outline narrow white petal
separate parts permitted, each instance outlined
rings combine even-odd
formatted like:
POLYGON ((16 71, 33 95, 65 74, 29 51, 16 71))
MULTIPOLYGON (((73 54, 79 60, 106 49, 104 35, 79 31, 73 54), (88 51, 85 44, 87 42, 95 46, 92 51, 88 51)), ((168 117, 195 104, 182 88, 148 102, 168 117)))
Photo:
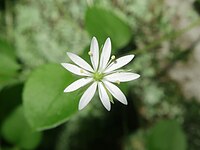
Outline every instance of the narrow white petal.
POLYGON ((124 66, 130 62, 134 57, 134 55, 126 55, 128 56, 124 56, 117 59, 113 62, 106 68, 105 73, 107 73, 120 68, 124 66))
POLYGON ((77 80, 69 85, 67 88, 65 88, 64 92, 71 92, 76 90, 84 86, 92 81, 92 78, 82 78, 78 80, 77 80))
POLYGON ((82 76, 92 76, 90 75, 92 74, 87 71, 75 65, 67 63, 61 63, 62 66, 66 69, 74 74, 82 76))
POLYGON ((108 94, 107 94, 106 90, 101 82, 99 82, 98 85, 99 96, 102 103, 107 110, 110 111, 111 107, 111 106, 108 94))
POLYGON ((101 71, 105 69, 110 58, 111 52, 111 42, 110 38, 106 38, 108 39, 106 40, 102 50, 100 61, 100 68, 99 66, 100 70, 101 71))
POLYGON ((118 72, 120 73, 117 72, 112 74, 111 74, 104 77, 105 79, 111 82, 125 82, 129 81, 134 80, 140 77, 140 75, 135 73, 127 72, 118 72))
POLYGON ((91 42, 90 49, 91 55, 90 56, 91 62, 93 66, 94 70, 97 70, 99 61, 99 48, 97 39, 94 37, 93 37, 91 42))
POLYGON ((90 102, 94 95, 97 87, 97 82, 94 82, 84 93, 81 98, 79 104, 79 110, 83 109, 86 105, 90 102))
POLYGON ((92 68, 87 62, 77 55, 69 52, 67 52, 67 54, 72 61, 77 65, 86 70, 93 72, 93 69, 92 68))
POLYGON ((105 85, 108 90, 117 100, 126 105, 127 105, 127 100, 125 96, 121 90, 115 85, 107 81, 103 81, 105 85))

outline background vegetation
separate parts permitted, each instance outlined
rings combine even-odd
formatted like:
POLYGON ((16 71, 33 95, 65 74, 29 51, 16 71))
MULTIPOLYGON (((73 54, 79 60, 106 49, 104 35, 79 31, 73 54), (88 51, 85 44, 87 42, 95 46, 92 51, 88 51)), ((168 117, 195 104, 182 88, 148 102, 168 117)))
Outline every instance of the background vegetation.
POLYGON ((199 71, 200 61, 200 27, 200 0, 194 0, 89 0, 85 1, 80 0, 3 0, 0 3, 0 150, 7 150, 103 150, 196 150, 200 149, 200 97, 199 93, 200 87, 199 71), (70 51, 79 55, 87 60, 90 41, 92 36, 96 36, 101 46, 107 37, 111 37, 112 45, 112 51, 117 57, 131 53, 136 55, 133 61, 126 67, 141 75, 138 80, 120 85, 121 89, 126 93, 129 104, 125 106, 115 101, 110 112, 105 111, 97 95, 83 111, 78 111, 78 102, 83 90, 70 94, 63 93, 63 89, 77 77, 63 69, 60 63, 69 61, 66 55, 66 51, 70 51))

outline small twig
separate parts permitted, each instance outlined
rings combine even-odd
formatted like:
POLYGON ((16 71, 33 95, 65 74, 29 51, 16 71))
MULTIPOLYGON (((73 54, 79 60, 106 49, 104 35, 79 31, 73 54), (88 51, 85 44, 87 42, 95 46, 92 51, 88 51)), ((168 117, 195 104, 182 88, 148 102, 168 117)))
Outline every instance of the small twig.
POLYGON ((88 7, 92 7, 94 4, 93 0, 88 0, 86 1, 88 6, 88 7))
POLYGON ((191 53, 192 50, 194 50, 195 46, 199 43, 200 39, 200 35, 197 40, 196 40, 187 48, 185 48, 187 49, 183 51, 179 53, 179 54, 175 56, 171 62, 164 67, 163 68, 156 76, 156 78, 159 78, 166 74, 169 70, 169 69, 175 65, 178 61, 182 59, 182 56, 184 56, 190 53, 191 53))
POLYGON ((13 16, 12 12, 13 14, 12 2, 10 0, 6 0, 5 3, 5 20, 6 26, 7 40, 9 39, 13 40, 13 16))
POLYGON ((156 41, 152 43, 148 46, 142 49, 135 50, 130 52, 131 53, 138 54, 136 55, 144 53, 149 50, 154 48, 161 44, 162 42, 167 40, 170 39, 175 39, 185 33, 189 31, 195 27, 200 25, 200 19, 199 19, 195 21, 186 27, 182 29, 181 29, 173 34, 167 35, 166 35, 162 37, 158 40, 154 40, 156 41))

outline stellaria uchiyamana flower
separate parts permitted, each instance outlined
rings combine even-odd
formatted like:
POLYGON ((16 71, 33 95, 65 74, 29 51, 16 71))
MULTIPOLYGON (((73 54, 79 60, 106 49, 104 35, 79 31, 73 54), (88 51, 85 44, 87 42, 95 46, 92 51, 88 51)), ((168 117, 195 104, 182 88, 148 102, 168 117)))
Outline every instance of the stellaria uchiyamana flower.
POLYGON ((66 63, 61 63, 62 66, 72 73, 76 75, 82 76, 82 78, 77 80, 64 89, 64 92, 71 92, 77 90, 82 87, 86 85, 90 84, 86 91, 83 94, 79 102, 79 110, 83 109, 91 100, 95 95, 97 88, 99 95, 100 99, 104 107, 105 107, 109 112, 111 108, 112 96, 117 100, 126 105, 127 105, 127 99, 123 93, 114 83, 120 84, 120 82, 125 82, 129 81, 134 80, 140 77, 140 75, 132 72, 119 69, 129 63, 134 57, 134 55, 128 55, 115 59, 115 55, 111 56, 111 42, 110 38, 107 38, 103 46, 102 51, 100 56, 99 47, 97 39, 93 37, 91 42, 89 54, 92 65, 88 64, 87 62, 77 55, 70 52, 66 53, 74 64, 66 63))

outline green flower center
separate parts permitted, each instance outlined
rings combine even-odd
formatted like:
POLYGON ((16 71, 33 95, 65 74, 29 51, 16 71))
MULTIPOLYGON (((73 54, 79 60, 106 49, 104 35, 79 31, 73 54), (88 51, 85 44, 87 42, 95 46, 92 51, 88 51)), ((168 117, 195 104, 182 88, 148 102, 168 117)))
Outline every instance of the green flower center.
POLYGON ((103 79, 104 75, 103 73, 95 72, 93 75, 93 79, 96 81, 101 81, 103 79))

